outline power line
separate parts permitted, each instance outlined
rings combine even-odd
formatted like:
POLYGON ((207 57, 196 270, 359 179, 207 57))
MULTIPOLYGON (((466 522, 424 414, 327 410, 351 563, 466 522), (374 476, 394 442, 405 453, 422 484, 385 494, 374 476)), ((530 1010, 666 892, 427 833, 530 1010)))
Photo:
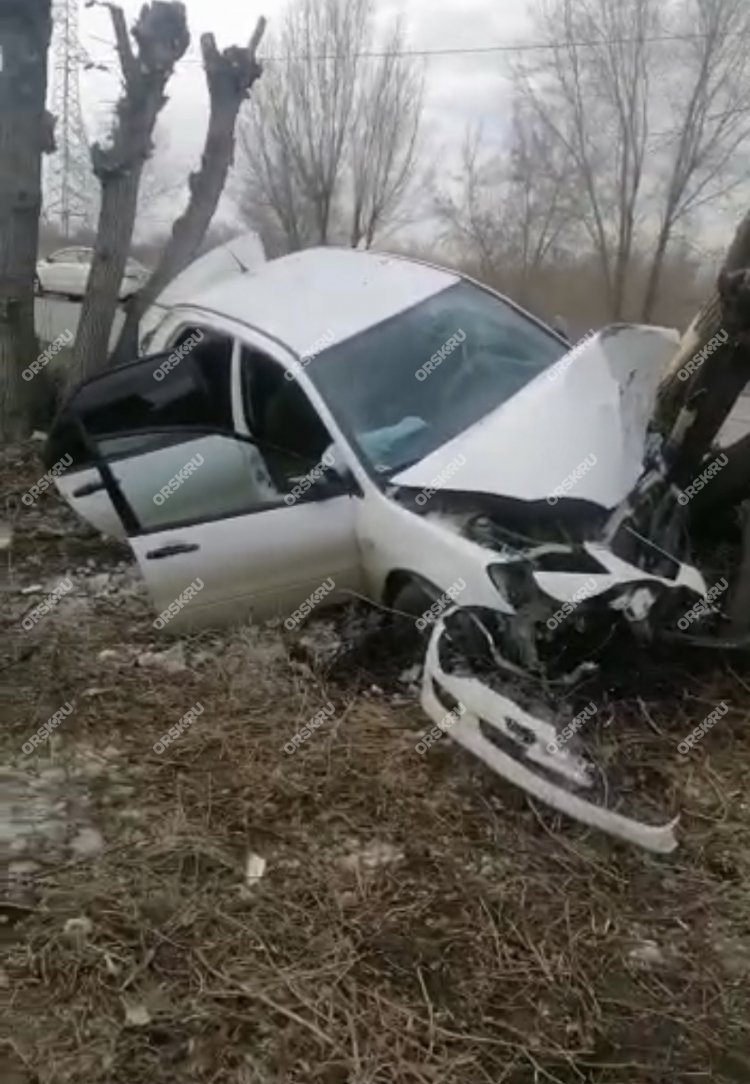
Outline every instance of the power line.
MULTIPOLYGON (((667 34, 641 37, 601 38, 574 42, 552 43, 524 43, 520 42, 472 47, 449 47, 434 49, 408 49, 393 51, 365 50, 347 54, 302 54, 298 56, 260 56, 260 61, 282 63, 294 60, 320 61, 362 59, 380 59, 392 56, 398 58, 431 57, 556 50, 562 48, 591 48, 608 45, 673 43, 679 41, 693 41, 706 39, 709 35, 705 33, 667 34)), ((114 49, 113 42, 89 33, 89 38, 114 49)), ((181 63, 202 65, 202 60, 197 57, 185 57, 181 63)))

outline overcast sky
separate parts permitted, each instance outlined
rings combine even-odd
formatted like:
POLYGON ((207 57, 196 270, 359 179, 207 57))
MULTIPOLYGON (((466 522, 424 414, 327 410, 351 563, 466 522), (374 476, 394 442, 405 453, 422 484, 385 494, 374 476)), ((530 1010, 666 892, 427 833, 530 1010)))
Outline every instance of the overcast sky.
MULTIPOLYGON (((199 38, 204 31, 213 31, 220 47, 248 40, 259 14, 268 17, 270 33, 277 26, 287 0, 254 0, 240 3, 236 0, 186 0, 192 44, 169 87, 170 102, 163 113, 162 130, 168 132, 170 166, 176 162, 187 171, 199 157, 205 130, 207 98, 199 55, 199 38)), ((483 122, 488 133, 501 130, 503 116, 507 116, 508 55, 499 53, 483 55, 439 56, 426 60, 426 105, 424 119, 427 150, 441 161, 449 161, 459 148, 467 123, 483 122)), ((510 5, 489 0, 421 0, 376 0, 380 17, 401 15, 406 24, 408 47, 416 49, 466 48, 510 44, 520 39, 529 28, 524 13, 526 0, 510 5)), ((116 55, 106 43, 113 40, 109 13, 100 7, 81 12, 81 44, 94 61, 112 63, 112 76, 94 73, 83 76, 83 100, 86 119, 92 135, 104 135, 117 96, 116 55)), ((142 0, 119 0, 131 22, 137 14, 142 0)))

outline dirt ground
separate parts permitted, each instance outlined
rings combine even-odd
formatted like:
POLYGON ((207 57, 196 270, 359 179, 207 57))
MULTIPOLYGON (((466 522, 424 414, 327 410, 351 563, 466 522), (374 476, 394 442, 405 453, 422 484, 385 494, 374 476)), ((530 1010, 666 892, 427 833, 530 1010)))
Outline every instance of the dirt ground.
POLYGON ((8 452, 0 464, 0 516, 14 520, 14 547, 3 555, 0 585, 0 854, 8 877, 2 890, 0 997, 4 1003, 0 1077, 4 1084, 539 1084, 686 1084, 701 1081, 750 1081, 750 813, 748 802, 750 668, 722 661, 700 676, 687 673, 668 690, 615 702, 615 720, 635 717, 659 753, 658 777, 682 805, 681 848, 668 859, 640 853, 558 817, 493 778, 446 738, 421 757, 414 747, 427 726, 413 686, 366 653, 342 665, 308 644, 326 629, 287 639, 246 628, 179 639, 158 634, 127 550, 86 532, 49 493, 30 509, 17 499, 44 471, 31 455, 8 452), (682 760, 675 746, 722 699, 731 709, 700 745, 682 760), (68 575, 74 586, 44 619, 25 632, 21 618, 68 575), (334 712, 292 756, 282 748, 314 714, 331 704, 334 712), (197 705, 202 713, 161 753, 153 748, 167 730, 197 705), (30 749, 30 735, 62 708, 67 712, 50 738, 30 749))

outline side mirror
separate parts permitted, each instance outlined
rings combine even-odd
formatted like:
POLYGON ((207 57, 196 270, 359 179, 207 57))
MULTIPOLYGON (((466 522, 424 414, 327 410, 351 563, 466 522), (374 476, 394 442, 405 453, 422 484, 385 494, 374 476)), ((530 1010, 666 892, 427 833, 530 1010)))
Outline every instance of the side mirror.
POLYGON ((348 467, 342 466, 338 468, 326 467, 325 471, 317 484, 320 494, 327 498, 352 495, 359 492, 359 487, 354 476, 348 467))

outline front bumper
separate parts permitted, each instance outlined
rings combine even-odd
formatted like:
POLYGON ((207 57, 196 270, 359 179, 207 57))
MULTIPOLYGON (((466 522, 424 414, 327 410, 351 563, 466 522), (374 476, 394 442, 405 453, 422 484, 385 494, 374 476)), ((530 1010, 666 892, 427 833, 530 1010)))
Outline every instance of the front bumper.
POLYGON ((445 616, 436 625, 429 643, 425 663, 421 701, 423 708, 432 721, 499 775, 541 801, 583 823, 655 853, 668 854, 676 849, 678 842, 675 832, 679 817, 663 825, 646 824, 605 807, 584 795, 596 785, 584 762, 563 747, 554 753, 548 748, 558 737, 557 727, 551 722, 524 710, 511 699, 495 691, 476 678, 447 673, 441 663, 441 646, 447 634, 445 616), (518 750, 506 752, 482 733, 482 724, 495 730, 500 744, 518 750), (456 704, 463 706, 461 713, 454 710, 456 704))

